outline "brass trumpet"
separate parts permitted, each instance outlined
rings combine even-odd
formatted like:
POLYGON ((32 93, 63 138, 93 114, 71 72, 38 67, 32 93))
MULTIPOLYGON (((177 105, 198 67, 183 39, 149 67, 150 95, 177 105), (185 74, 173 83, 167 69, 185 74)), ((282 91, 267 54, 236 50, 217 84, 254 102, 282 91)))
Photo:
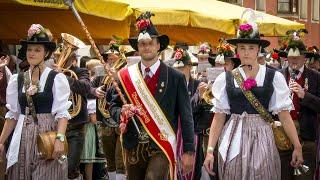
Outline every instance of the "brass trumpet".
MULTIPOLYGON (((66 33, 62 33, 61 36, 63 41, 63 45, 62 50, 56 62, 56 63, 58 67, 65 75, 73 78, 77 80, 78 78, 76 74, 72 71, 68 69, 71 67, 72 63, 69 59, 69 56, 76 50, 80 48, 83 48, 85 45, 82 41, 75 37, 71 35, 66 33)), ((72 118, 78 115, 81 109, 82 99, 80 94, 76 94, 72 92, 71 93, 69 99, 72 103, 71 107, 68 110, 72 118)))

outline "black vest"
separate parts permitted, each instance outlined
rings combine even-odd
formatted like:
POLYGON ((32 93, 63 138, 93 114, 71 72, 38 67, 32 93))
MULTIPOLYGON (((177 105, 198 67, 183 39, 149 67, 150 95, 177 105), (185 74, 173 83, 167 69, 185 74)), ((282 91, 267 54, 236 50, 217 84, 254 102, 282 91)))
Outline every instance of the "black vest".
MULTIPOLYGON (((53 101, 53 96, 52 89, 54 81, 55 76, 58 74, 56 71, 51 70, 48 75, 45 86, 43 92, 37 93, 34 95, 32 97, 36 112, 36 114, 51 113, 53 101)), ((18 78, 18 98, 22 114, 25 114, 25 110, 28 105, 27 100, 26 94, 22 92, 22 90, 24 83, 24 73, 19 73, 18 78)))
MULTIPOLYGON (((242 92, 241 88, 236 88, 234 82, 234 78, 231 72, 227 72, 226 75, 226 89, 228 97, 230 108, 231 115, 232 114, 243 114, 241 113, 246 112, 249 114, 259 114, 250 103, 247 99, 242 92)), ((252 92, 264 107, 268 110, 270 100, 274 90, 273 85, 273 81, 275 73, 275 70, 270 69, 266 67, 266 73, 263 86, 261 87, 255 87, 251 89, 252 92)))

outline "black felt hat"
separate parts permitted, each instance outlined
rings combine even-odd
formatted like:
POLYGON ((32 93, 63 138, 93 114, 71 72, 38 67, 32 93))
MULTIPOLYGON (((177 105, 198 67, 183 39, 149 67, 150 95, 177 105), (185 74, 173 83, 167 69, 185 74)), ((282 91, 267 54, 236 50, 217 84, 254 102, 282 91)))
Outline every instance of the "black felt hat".
POLYGON ((134 50, 138 51, 138 41, 142 39, 151 38, 156 38, 159 40, 160 46, 159 52, 160 52, 166 49, 169 43, 169 37, 166 35, 160 35, 157 30, 153 24, 151 20, 151 17, 155 15, 154 14, 150 12, 144 12, 146 13, 142 13, 137 19, 137 23, 136 24, 139 31, 139 35, 135 37, 129 38, 128 40, 133 49, 136 49, 134 50))
POLYGON ((44 28, 39 24, 32 24, 28 31, 28 36, 26 39, 20 40, 20 44, 24 47, 25 47, 29 44, 41 44, 45 46, 49 51, 53 52, 56 48, 56 43, 50 40, 50 39, 44 28))

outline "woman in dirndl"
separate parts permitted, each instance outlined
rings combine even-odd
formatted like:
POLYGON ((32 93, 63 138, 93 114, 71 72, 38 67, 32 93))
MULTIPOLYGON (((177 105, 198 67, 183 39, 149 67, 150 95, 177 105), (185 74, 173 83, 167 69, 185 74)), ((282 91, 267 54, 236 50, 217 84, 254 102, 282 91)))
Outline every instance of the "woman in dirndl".
MULTIPOLYGON (((215 114, 211 125, 207 153, 204 165, 207 171, 212 175, 216 174, 212 171, 213 163, 217 163, 216 157, 213 156, 213 151, 219 139, 218 154, 218 168, 219 178, 225 180, 235 179, 252 180, 280 180, 281 176, 281 167, 279 154, 275 142, 271 124, 266 121, 262 117, 246 98, 236 81, 232 72, 224 72, 218 76, 212 87, 212 92, 214 96, 212 109, 215 114)), ((301 147, 294 124, 289 113, 293 106, 290 97, 289 89, 286 84, 286 80, 281 73, 258 64, 257 57, 260 49, 269 46, 270 42, 266 40, 261 39, 256 22, 249 22, 246 24, 240 25, 236 39, 228 39, 227 42, 236 46, 242 65, 235 70, 239 71, 244 80, 243 87, 253 93, 265 109, 274 115, 278 115, 286 133, 294 146, 291 165, 297 167, 302 164, 303 160, 301 147)))
MULTIPOLYGON (((85 137, 84 146, 80 160, 81 164, 84 164, 85 168, 85 174, 86 180, 92 180, 93 178, 93 164, 96 163, 106 163, 106 159, 102 157, 98 157, 101 156, 101 152, 99 152, 99 147, 100 147, 102 147, 102 144, 99 145, 99 139, 98 134, 99 126, 96 115, 96 99, 93 97, 88 97, 87 106, 89 118, 90 122, 85 124, 85 137)), ((96 77, 95 73, 96 67, 103 67, 103 66, 100 61, 96 59, 92 59, 87 62, 86 63, 86 68, 88 69, 91 82, 96 77)), ((104 151, 102 150, 100 149, 100 151, 104 151)))
POLYGON ((44 180, 62 180, 67 179, 67 162, 64 156, 64 149, 65 133, 67 125, 67 121, 71 118, 68 110, 72 103, 68 100, 70 93, 70 89, 69 84, 64 74, 59 73, 45 66, 45 61, 50 58, 57 45, 48 38, 47 30, 39 24, 33 24, 28 31, 28 36, 26 40, 21 40, 20 44, 27 49, 26 55, 30 68, 26 71, 12 76, 8 83, 7 92, 7 107, 9 111, 6 115, 6 121, 5 126, 0 138, 0 153, 4 153, 4 147, 3 143, 7 140, 12 131, 14 131, 7 154, 7 161, 8 179, 17 180, 44 180), (37 138, 40 133, 56 130, 57 134, 54 144, 52 159, 48 160, 44 159, 38 151, 37 138), (33 106, 34 111, 30 110, 33 106))

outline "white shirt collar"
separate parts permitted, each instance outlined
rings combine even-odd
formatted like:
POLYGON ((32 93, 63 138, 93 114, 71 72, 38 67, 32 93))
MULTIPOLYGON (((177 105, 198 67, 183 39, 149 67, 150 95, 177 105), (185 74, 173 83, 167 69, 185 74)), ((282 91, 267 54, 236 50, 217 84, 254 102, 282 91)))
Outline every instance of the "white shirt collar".
MULTIPOLYGON (((304 67, 303 65, 300 69, 299 67, 299 73, 303 73, 304 69, 304 67)), ((293 71, 292 70, 291 66, 290 68, 289 66, 289 72, 293 71)))
MULTIPOLYGON (((158 69, 160 65, 160 60, 157 60, 153 65, 148 68, 150 68, 150 72, 152 73, 148 74, 152 77, 156 72, 158 69)), ((145 69, 147 68, 141 61, 141 69, 143 77, 145 77, 145 69)))

